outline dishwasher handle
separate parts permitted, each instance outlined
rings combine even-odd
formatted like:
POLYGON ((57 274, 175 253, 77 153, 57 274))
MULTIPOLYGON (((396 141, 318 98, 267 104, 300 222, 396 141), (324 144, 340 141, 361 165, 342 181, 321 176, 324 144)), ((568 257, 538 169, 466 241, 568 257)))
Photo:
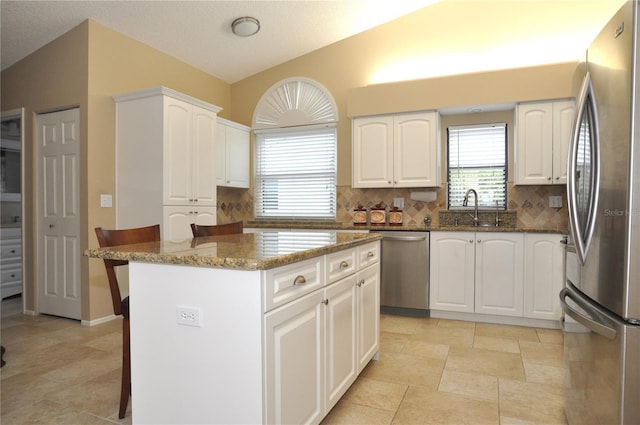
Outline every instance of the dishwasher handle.
POLYGON ((383 240, 402 241, 422 241, 426 240, 426 236, 425 235, 415 236, 416 235, 410 236, 387 236, 383 234, 383 240))

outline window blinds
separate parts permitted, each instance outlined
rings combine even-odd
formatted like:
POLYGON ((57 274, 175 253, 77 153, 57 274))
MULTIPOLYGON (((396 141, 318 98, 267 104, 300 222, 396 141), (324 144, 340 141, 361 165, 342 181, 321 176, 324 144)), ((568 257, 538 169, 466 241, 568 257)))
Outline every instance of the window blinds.
MULTIPOLYGON (((453 209, 462 208, 464 196, 467 190, 473 188, 478 192, 478 203, 480 207, 506 209, 507 153, 507 130, 506 123, 465 126, 448 127, 448 208, 453 209)), ((469 200, 469 207, 473 207, 473 200, 469 200)))
POLYGON ((316 127, 311 129, 258 133, 256 141, 256 182, 255 205, 257 218, 278 218, 335 219, 336 211, 336 172, 337 168, 336 127, 316 127))

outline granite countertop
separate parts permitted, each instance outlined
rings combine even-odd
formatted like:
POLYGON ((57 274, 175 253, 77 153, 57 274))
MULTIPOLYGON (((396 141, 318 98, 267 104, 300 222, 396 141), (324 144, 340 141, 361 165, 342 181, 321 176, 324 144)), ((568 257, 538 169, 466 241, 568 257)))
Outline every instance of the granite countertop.
POLYGON ((151 263, 194 266, 242 270, 264 270, 282 266, 326 254, 354 247, 381 239, 381 235, 364 233, 312 232, 263 231, 261 232, 196 238, 178 243, 165 241, 127 245, 118 247, 87 249, 85 255, 92 258, 123 260, 151 263))
POLYGON ((289 221, 285 222, 281 221, 277 222, 269 221, 248 221, 244 224, 247 228, 302 229, 309 229, 354 230, 362 229, 370 231, 382 230, 385 231, 462 231, 485 232, 512 232, 535 233, 549 233, 566 234, 567 230, 557 229, 534 228, 514 226, 472 226, 463 224, 457 225, 431 225, 427 226, 423 225, 372 225, 368 224, 364 225, 356 225, 351 223, 331 222, 317 222, 309 221, 305 222, 289 221))

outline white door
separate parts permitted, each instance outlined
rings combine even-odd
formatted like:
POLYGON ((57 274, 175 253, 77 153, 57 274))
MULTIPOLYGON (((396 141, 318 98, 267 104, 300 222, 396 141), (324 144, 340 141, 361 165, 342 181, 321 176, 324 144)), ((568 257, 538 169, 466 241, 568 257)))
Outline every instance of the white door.
POLYGON ((165 205, 193 205, 193 200, 192 186, 193 180, 192 160, 193 156, 193 135, 192 106, 185 102, 170 98, 165 98, 164 115, 164 144, 163 148, 164 190, 163 200, 165 205))
POLYGON ((324 398, 324 373, 325 307, 323 303, 323 291, 316 291, 266 314, 264 324, 266 385, 265 394, 266 401, 265 412, 265 422, 269 424, 304 424, 319 423, 325 413, 324 398))
POLYGON ((435 138, 437 122, 435 113, 416 113, 399 115, 394 118, 394 187, 418 187, 435 186, 435 178, 437 174, 437 165, 435 148, 436 144, 435 138))
POLYGON ((326 408, 329 409, 333 407, 355 380, 358 372, 356 362, 357 326, 356 303, 356 276, 353 275, 331 285, 325 290, 326 308, 326 393, 325 400, 327 404, 326 408))
POLYGON ((196 206, 211 206, 216 205, 216 197, 217 193, 215 164, 216 160, 216 114, 205 109, 200 108, 193 106, 193 133, 192 184, 192 197, 196 206))
POLYGON ((371 188, 392 187, 393 169, 393 116, 379 116, 375 117, 357 118, 352 121, 352 156, 352 187, 371 188))
POLYGON ((524 261, 524 238, 522 233, 497 233, 481 232, 476 234, 476 264, 475 287, 475 313, 481 313, 521 317, 523 313, 524 261))
POLYGON ((573 100, 568 101, 554 102, 552 111, 553 113, 553 172, 554 184, 566 184, 566 178, 568 155, 568 151, 571 138, 571 128, 573 124, 575 112, 575 106, 573 100))
POLYGON ((358 317, 357 346, 357 351, 358 373, 362 371, 374 354, 379 351, 380 343, 379 314, 380 316, 380 280, 379 265, 374 265, 358 272, 357 277, 357 313, 358 317))
POLYGON ((250 188, 250 135, 248 131, 244 131, 233 127, 228 127, 226 131, 226 152, 225 165, 227 180, 225 185, 232 187, 245 188, 250 188))
POLYGON ((39 115, 36 120, 37 130, 37 191, 38 195, 37 210, 37 255, 36 262, 38 266, 37 280, 39 312, 76 319, 81 319, 81 298, 80 263, 82 256, 80 238, 80 201, 79 197, 80 135, 80 117, 79 108, 39 115))
POLYGON ((475 232, 431 232, 430 275, 430 309, 435 310, 465 312, 474 313, 475 258, 475 232))

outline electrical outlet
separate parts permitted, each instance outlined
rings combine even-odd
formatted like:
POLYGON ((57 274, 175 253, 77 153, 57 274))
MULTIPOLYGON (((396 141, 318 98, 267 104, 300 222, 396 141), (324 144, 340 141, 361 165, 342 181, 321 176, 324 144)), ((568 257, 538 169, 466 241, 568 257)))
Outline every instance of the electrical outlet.
POLYGON ((201 318, 201 313, 200 308, 194 307, 178 306, 176 309, 176 316, 177 324, 184 325, 202 327, 201 318))
POLYGON ((403 209, 404 207, 404 198, 400 197, 395 197, 393 203, 394 206, 400 208, 398 209, 403 209))
POLYGON ((550 196, 549 199, 549 207, 554 208, 561 208, 562 206, 562 197, 560 196, 550 196))

